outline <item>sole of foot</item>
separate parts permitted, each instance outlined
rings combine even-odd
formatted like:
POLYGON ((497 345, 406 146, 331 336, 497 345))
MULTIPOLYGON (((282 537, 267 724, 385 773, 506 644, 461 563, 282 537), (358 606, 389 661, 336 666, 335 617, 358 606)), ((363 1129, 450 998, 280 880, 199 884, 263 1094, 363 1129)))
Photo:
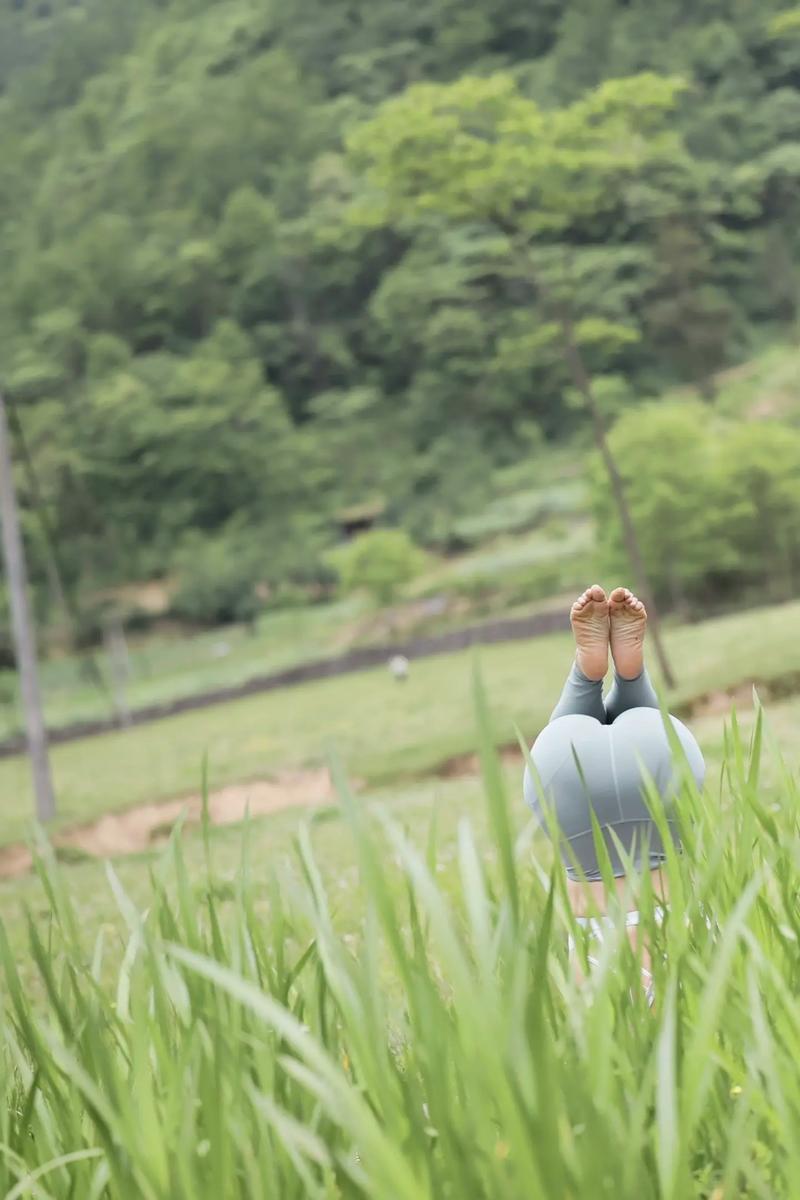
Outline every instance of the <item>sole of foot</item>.
POLYGON ((608 667, 609 637, 609 611, 607 598, 602 586, 595 584, 584 592, 573 605, 570 614, 570 618, 576 645, 576 661, 580 670, 588 679, 596 681, 604 678, 608 667))
POLYGON ((610 641, 610 648, 616 671, 622 678, 633 679, 642 673, 644 663, 644 654, 643 647, 647 622, 647 614, 644 604, 626 587, 617 587, 608 598, 610 641))

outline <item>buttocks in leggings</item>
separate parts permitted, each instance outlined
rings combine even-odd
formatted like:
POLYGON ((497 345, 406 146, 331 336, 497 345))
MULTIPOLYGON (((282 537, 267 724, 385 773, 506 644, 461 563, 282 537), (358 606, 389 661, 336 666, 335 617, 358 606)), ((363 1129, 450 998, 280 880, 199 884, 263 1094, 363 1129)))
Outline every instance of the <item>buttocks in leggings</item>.
MULTIPOLYGON (((646 672, 633 681, 617 678, 604 702, 601 681, 590 681, 574 666, 550 723, 536 740, 531 755, 538 783, 530 769, 526 769, 524 785, 526 800, 544 823, 542 793, 552 803, 559 831, 565 844, 560 847, 567 871, 574 878, 580 877, 573 864, 573 855, 586 879, 602 878, 592 831, 591 811, 596 816, 615 876, 626 873, 615 837, 637 867, 656 867, 664 860, 664 847, 644 798, 644 777, 650 777, 665 803, 667 824, 674 838, 668 803, 680 779, 680 764, 676 763, 654 690, 646 672)), ((676 718, 670 717, 696 781, 702 783, 705 766, 693 734, 676 718)))

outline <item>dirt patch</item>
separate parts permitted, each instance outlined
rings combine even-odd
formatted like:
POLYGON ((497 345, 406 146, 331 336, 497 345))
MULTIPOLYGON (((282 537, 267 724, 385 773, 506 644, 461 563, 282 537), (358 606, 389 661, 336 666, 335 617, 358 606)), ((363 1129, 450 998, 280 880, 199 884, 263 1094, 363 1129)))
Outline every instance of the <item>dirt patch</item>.
MULTIPOLYGON (((144 851, 165 840, 178 820, 183 816, 188 824, 199 824, 202 811, 201 795, 197 794, 183 798, 144 805, 123 812, 106 814, 97 821, 68 830, 55 836, 52 841, 57 850, 65 848, 93 857, 110 858, 144 851)), ((227 786, 209 795, 209 817, 212 825, 221 826, 239 823, 249 814, 254 817, 265 816, 292 807, 320 807, 332 801, 335 792, 327 768, 281 773, 273 778, 227 786)), ((31 853, 25 846, 15 845, 0 849, 0 878, 15 878, 27 873, 32 867, 31 853)))
POLYGON ((19 845, 13 845, 0 849, 0 878, 5 879, 17 878, 27 873, 32 868, 32 857, 29 850, 25 846, 19 845))
MULTIPOLYGON (((476 753, 468 753, 454 756, 441 763, 435 769, 433 773, 437 778, 451 779, 477 775, 481 772, 480 756, 476 753)), ((517 743, 509 743, 498 748, 498 754, 502 763, 506 765, 521 764, 523 759, 522 751, 517 743)))
MULTIPOLYGON (((104 859, 143 852, 165 841, 181 817, 188 824, 199 824, 202 813, 201 795, 196 794, 182 798, 143 805, 122 812, 106 814, 95 821, 56 834, 52 839, 56 852, 75 861, 85 856, 104 859)), ((315 808, 334 802, 335 792, 327 767, 279 774, 272 778, 227 786, 210 794, 208 804, 210 822, 217 827, 242 822, 248 813, 253 817, 267 816, 294 807, 315 808)), ((447 780, 480 775, 480 757, 475 752, 451 757, 426 774, 447 780)), ((0 879, 18 878, 32 870, 32 854, 24 844, 0 848, 0 879)), ((522 764, 522 754, 516 742, 497 749, 503 764, 522 764)), ((364 782, 351 780, 351 786, 358 790, 364 782)))
MULTIPOLYGON (((690 703, 686 708, 686 715, 694 718, 713 717, 729 713, 732 706, 736 707, 737 711, 747 710, 753 707, 753 683, 744 683, 730 689, 712 692, 690 703)), ((763 689, 758 689, 762 700, 767 699, 763 689)))
POLYGON ((760 701, 764 704, 782 701, 800 694, 800 672, 793 670, 769 679, 752 679, 741 682, 724 690, 719 690, 703 694, 685 702, 674 709, 676 715, 688 718, 698 717, 719 716, 729 712, 733 704, 737 710, 744 711, 753 708, 753 689, 757 693, 760 701))

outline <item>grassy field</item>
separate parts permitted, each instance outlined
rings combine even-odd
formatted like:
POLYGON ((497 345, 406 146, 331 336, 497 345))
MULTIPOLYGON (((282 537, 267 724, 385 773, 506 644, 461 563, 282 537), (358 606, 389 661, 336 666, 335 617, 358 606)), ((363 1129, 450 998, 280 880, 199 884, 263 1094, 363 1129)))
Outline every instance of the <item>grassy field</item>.
POLYGON ((677 807, 686 851, 668 862, 672 909, 663 925, 656 923, 646 888, 638 900, 653 956, 656 1008, 647 1008, 635 953, 617 923, 586 983, 579 983, 565 959, 568 932, 587 950, 569 916, 560 871, 548 878, 549 848, 534 840, 515 791, 506 800, 496 765, 486 757, 486 787, 460 783, 402 794, 378 808, 346 798, 334 819, 315 819, 290 851, 290 826, 275 818, 246 833, 211 831, 174 840, 146 875, 141 863, 126 862, 103 884, 99 864, 49 871, 19 892, 32 906, 30 926, 12 925, 10 944, 1 940, 0 1071, 0 1190, 7 1197, 185 1200, 208 1194, 223 1200, 438 1200, 446 1196, 482 1200, 596 1196, 616 1200, 794 1200, 800 1169, 795 1133, 800 1116, 796 864, 800 859, 797 786, 788 779, 767 795, 758 783, 759 735, 750 746, 729 744, 724 791, 701 798, 688 786, 677 807))
MULTIPOLYGON (((344 630, 362 616, 366 606, 362 599, 355 597, 335 603, 264 613, 253 631, 238 625, 194 634, 153 635, 129 640, 131 678, 125 694, 131 708, 163 702, 217 687, 235 685, 257 675, 279 670, 304 660, 336 653, 344 630)), ((111 695, 88 677, 84 659, 65 655, 42 663, 42 684, 48 723, 55 726, 75 721, 114 715, 111 695)), ((0 737, 18 727, 19 715, 15 704, 0 712, 0 737)), ((94 654, 98 669, 107 677, 110 668, 103 650, 94 654)))
MULTIPOLYGON (((480 664, 492 712, 497 742, 513 742, 516 726, 531 739, 544 724, 554 704, 571 657, 569 636, 563 634, 414 662, 408 685, 398 688, 383 668, 267 694, 53 749, 60 824, 73 824, 103 812, 198 790, 203 757, 207 755, 212 786, 264 776, 279 769, 319 763, 336 754, 354 776, 374 785, 420 775, 450 756, 473 750, 475 733, 472 699, 472 676, 476 661, 480 664)), ((668 644, 680 682, 674 701, 730 687, 751 679, 769 679, 800 668, 800 644, 787 634, 800 618, 800 603, 744 613, 668 630, 668 644)), ((0 844, 25 837, 32 805, 27 762, 20 758, 0 762, 0 844)))
MULTIPOLYGON (((247 834, 248 852, 256 874, 263 880, 285 873, 293 859, 298 828, 307 821, 318 852, 320 870, 335 899, 336 924, 346 931, 357 917, 359 901, 353 887, 356 869, 350 833, 335 802, 307 816, 292 808, 250 821, 247 834)), ((457 827, 461 820, 469 819, 480 845, 488 835, 486 806, 481 783, 477 776, 449 779, 432 777, 367 790, 360 798, 365 807, 377 807, 399 821, 421 848, 425 844, 431 821, 435 819, 440 844, 438 869, 445 873, 455 857, 457 827)), ((102 928, 121 954, 123 925, 103 861, 85 857, 62 866, 81 925, 90 941, 102 928)), ((4 922, 17 957, 25 958, 25 922, 20 918, 23 905, 47 926, 51 918, 51 902, 37 874, 0 882, 0 919, 4 922)), ((800 701, 772 704, 766 718, 767 743, 774 749, 761 771, 766 783, 774 782, 778 752, 794 768, 800 760, 796 740, 800 701)), ((144 908, 151 891, 151 873, 165 853, 157 844, 149 851, 116 859, 114 866, 127 891, 137 904, 144 908)), ((716 793, 723 758, 725 730, 730 714, 720 714, 691 721, 708 763, 708 791, 716 793)), ((241 864, 242 838, 241 826, 211 829, 216 872, 224 890, 232 890, 241 864)), ((188 878, 202 891, 206 852, 199 828, 188 825, 181 837, 188 878)), ((503 773, 511 824, 520 835, 530 818, 521 800, 520 767, 508 766, 503 773)), ((739 715, 743 736, 749 737, 755 717, 753 711, 739 715)))
MULTIPOLYGON (((476 720, 472 653, 418 662, 404 688, 380 670, 256 698, 56 750, 63 822, 196 786, 207 750, 213 782, 310 762, 332 753, 368 784, 363 794, 307 815, 288 809, 241 827, 176 830, 168 847, 106 864, 92 860, 57 865, 46 847, 40 874, 0 884, 0 1195, 55 1200, 190 1200, 208 1194, 223 1200, 349 1200, 593 1196, 617 1200, 793 1200, 800 1171, 794 1135, 800 1115, 796 868, 800 858, 798 786, 785 774, 772 745, 796 765, 797 700, 771 704, 764 738, 751 711, 742 716, 743 741, 729 740, 722 710, 691 720, 711 768, 702 799, 688 786, 679 806, 686 853, 669 861, 671 916, 657 926, 645 890, 643 928, 654 949, 656 1008, 646 1008, 636 957, 618 928, 587 983, 579 986, 564 956, 571 923, 559 871, 548 901, 551 848, 534 834, 520 795, 520 767, 494 764, 489 747, 513 739, 515 722, 531 737, 547 718, 571 655, 568 636, 484 649, 478 657, 493 722, 476 720), (443 757, 483 745, 486 779, 418 777, 443 757)), ((800 670, 800 654, 787 634, 800 615, 800 603, 669 630, 668 643, 681 683, 673 701, 800 670)), ((6 840, 25 831, 29 799, 23 762, 0 763, 6 840)))
MULTIPOLYGON (((337 924, 344 933, 357 922, 360 903, 354 885, 358 872, 350 834, 337 801, 309 815, 290 808, 248 823, 246 838, 247 850, 254 873, 263 883, 259 904, 262 912, 268 908, 268 880, 292 873, 298 828, 307 823, 319 857, 319 868, 332 894, 337 924)), ((435 813, 440 843, 440 860, 444 870, 452 858, 458 822, 468 817, 481 838, 486 836, 486 811, 479 778, 451 780, 428 779, 361 796, 363 806, 383 810, 403 825, 419 845, 424 845, 435 813)), ((120 953, 124 928, 103 861, 88 858, 61 865, 82 927, 90 942, 102 927, 120 953)), ((25 926, 19 914, 25 905, 47 926, 51 918, 51 903, 37 874, 0 882, 0 913, 18 958, 24 959, 25 926)), ((145 907, 152 888, 151 873, 168 851, 155 845, 151 851, 116 859, 114 869, 137 906, 145 907)), ((241 867, 242 826, 210 829, 216 875, 223 893, 230 896, 241 867)), ((203 892, 206 849, 199 827, 187 826, 180 841, 192 890, 203 892)), ((505 775, 509 796, 519 793, 519 770, 511 769, 505 775)), ((521 804, 512 807, 512 820, 520 831, 529 817, 521 804)))

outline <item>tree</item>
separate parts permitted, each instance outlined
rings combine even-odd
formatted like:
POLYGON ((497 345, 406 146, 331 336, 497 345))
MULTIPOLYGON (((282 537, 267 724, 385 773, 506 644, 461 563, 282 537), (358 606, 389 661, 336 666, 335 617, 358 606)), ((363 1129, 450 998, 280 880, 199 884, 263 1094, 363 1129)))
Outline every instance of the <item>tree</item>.
MULTIPOLYGON (((720 507, 722 493, 715 461, 716 436, 711 427, 715 417, 699 401, 649 403, 626 413, 616 422, 609 439, 614 457, 619 462, 648 575, 668 608, 686 612, 703 591, 709 578, 735 565, 737 558, 726 531, 729 509, 720 507)), ((617 574, 624 566, 626 557, 618 513, 607 488, 605 469, 598 459, 592 472, 592 504, 601 558, 606 569, 617 574)))
POLYGON ((726 534, 736 548, 738 575, 743 581, 757 585, 765 598, 787 599, 796 597, 800 573, 800 431, 774 421, 757 421, 730 428, 718 445, 719 507, 725 513, 726 534))
MULTIPOLYGON (((604 417, 594 391, 581 342, 582 325, 575 314, 579 304, 570 285, 569 256, 564 245, 568 234, 603 239, 625 216, 628 195, 637 179, 669 168, 685 155, 679 140, 666 121, 682 85, 679 81, 647 75, 609 82, 563 110, 547 113, 522 94, 511 77, 499 75, 487 79, 465 78, 451 85, 419 85, 387 103, 349 137, 350 152, 371 190, 368 200, 355 205, 355 220, 404 226, 437 214, 444 220, 461 223, 480 221, 507 236, 509 254, 541 298, 562 343, 563 357, 575 388, 590 414, 594 437, 608 473, 637 586, 651 613, 656 648, 667 683, 674 681, 659 634, 657 609, 624 491, 622 477, 606 438, 604 417)), ((596 341, 604 326, 596 322, 588 328, 596 341)), ((606 336, 618 338, 621 332, 610 323, 606 336)))
MULTIPOLYGON (((605 426, 631 403, 687 378, 706 387, 720 364, 739 360, 797 318, 800 244, 800 37, 784 0, 724 4, 711 0, 435 0, 424 6, 405 0, 301 0, 283 8, 247 0, 9 0, 0 6, 0 326, 9 398, 38 400, 25 414, 25 434, 70 591, 89 598, 95 587, 155 573, 173 574, 186 539, 227 539, 234 507, 269 550, 270 567, 296 572, 273 533, 282 522, 332 533, 335 508, 377 490, 395 519, 425 544, 448 545, 460 516, 479 506, 498 469, 529 457, 528 424, 541 428, 549 447, 571 438, 596 408, 605 426), (395 141, 403 171, 431 147, 424 171, 445 165, 435 187, 454 203, 446 172, 473 190, 455 216, 439 205, 356 224, 342 215, 368 199, 360 164, 343 150, 344 135, 383 101, 422 79, 438 82, 455 108, 437 113, 438 142, 418 90, 395 141), (654 76, 623 77, 650 69, 686 79, 687 103, 654 103, 654 76), (503 228, 484 211, 500 190, 511 200, 503 228), (247 365, 218 332, 233 325, 247 344, 247 365), (274 472, 285 458, 295 484, 290 503, 274 472), (517 82, 516 100, 497 90, 498 71, 517 82), (566 353, 565 328, 572 322, 577 361, 566 353), (462 71, 482 77, 483 101, 462 71)), ((48 596, 43 539, 25 537, 36 602, 48 596)), ((24 533, 34 498, 20 476, 24 533)))
POLYGON ((714 371, 723 364, 732 318, 732 307, 722 290, 713 284, 714 272, 708 238, 680 214, 672 214, 659 223, 654 249, 654 281, 646 300, 644 321, 653 344, 674 362, 680 365, 686 378, 697 385, 706 399, 714 399, 714 371))

